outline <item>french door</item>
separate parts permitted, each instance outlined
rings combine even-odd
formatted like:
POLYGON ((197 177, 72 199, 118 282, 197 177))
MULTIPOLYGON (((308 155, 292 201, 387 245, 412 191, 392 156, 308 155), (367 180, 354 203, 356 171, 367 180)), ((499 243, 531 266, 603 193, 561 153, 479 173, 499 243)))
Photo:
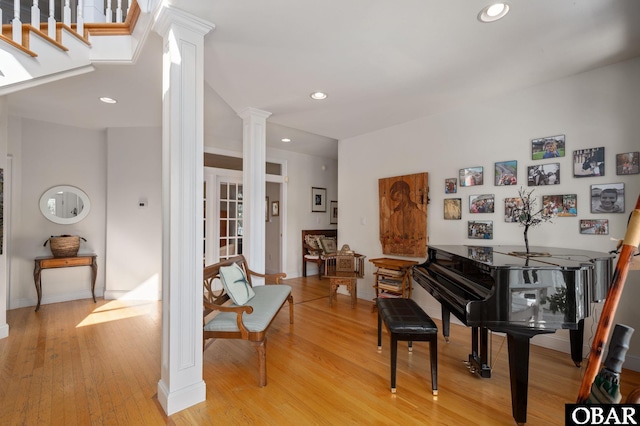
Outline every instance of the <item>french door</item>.
POLYGON ((213 169, 205 167, 204 196, 204 265, 209 265, 234 256, 243 253, 243 187, 241 174, 236 176, 220 175, 213 169))

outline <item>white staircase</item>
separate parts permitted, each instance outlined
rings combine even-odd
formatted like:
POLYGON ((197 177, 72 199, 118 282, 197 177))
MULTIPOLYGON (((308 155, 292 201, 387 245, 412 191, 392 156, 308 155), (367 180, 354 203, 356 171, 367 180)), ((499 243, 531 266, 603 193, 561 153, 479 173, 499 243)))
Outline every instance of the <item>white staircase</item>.
POLYGON ((153 22, 150 10, 141 11, 136 0, 132 0, 124 23, 90 23, 70 24, 53 21, 55 28, 50 31, 47 23, 23 24, 17 27, 14 23, 2 25, 2 33, 0 37, 0 96, 30 87, 92 71, 95 63, 134 63, 153 22), (21 28, 21 34, 16 35, 15 31, 21 28))

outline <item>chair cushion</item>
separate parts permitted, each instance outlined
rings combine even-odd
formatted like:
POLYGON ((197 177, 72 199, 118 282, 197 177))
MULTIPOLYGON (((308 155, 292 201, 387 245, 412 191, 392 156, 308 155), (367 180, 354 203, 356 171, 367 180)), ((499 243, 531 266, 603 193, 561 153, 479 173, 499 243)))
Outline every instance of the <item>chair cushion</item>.
MULTIPOLYGON (((246 306, 252 306, 255 310, 250 314, 243 314, 243 322, 246 328, 252 332, 259 332, 265 330, 291 292, 291 286, 281 284, 279 285, 272 285, 256 286, 254 289, 256 295, 250 301, 246 303, 246 306)), ((237 314, 233 312, 220 312, 204 326, 204 331, 226 331, 230 332, 239 331, 237 324, 237 314)))
POLYGON ((249 283, 242 268, 236 263, 231 264, 233 265, 220 267, 220 277, 223 285, 226 291, 236 305, 244 305, 255 296, 255 292, 249 283))
POLYGON ((320 239, 320 244, 322 248, 322 254, 326 255, 331 254, 335 254, 337 251, 337 243, 335 238, 331 237, 325 238, 327 237, 324 237, 320 239))
POLYGON ((320 238, 324 238, 326 236, 322 235, 318 235, 310 234, 305 236, 305 243, 311 247, 311 248, 313 248, 308 250, 310 255, 319 255, 322 250, 320 246, 320 238))

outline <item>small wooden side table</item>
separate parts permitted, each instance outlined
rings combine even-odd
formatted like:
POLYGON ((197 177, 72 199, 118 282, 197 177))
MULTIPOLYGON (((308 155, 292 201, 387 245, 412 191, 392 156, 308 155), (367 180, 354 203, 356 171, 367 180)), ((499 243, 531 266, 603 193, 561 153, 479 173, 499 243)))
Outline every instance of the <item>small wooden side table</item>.
POLYGON ((91 289, 94 303, 96 303, 95 292, 95 285, 97 274, 97 263, 96 261, 97 255, 93 253, 83 254, 74 257, 57 258, 52 256, 40 257, 35 258, 34 281, 38 299, 35 311, 38 312, 41 302, 42 293, 41 276, 41 270, 47 269, 82 266, 90 266, 92 270, 92 276, 91 289))
MULTIPOLYGON (((404 259, 384 258, 377 258, 368 260, 378 269, 374 272, 375 280, 374 284, 375 294, 375 298, 382 297, 392 297, 411 298, 412 290, 412 286, 411 275, 412 267, 418 264, 418 262, 404 259)), ((377 309, 376 300, 374 299, 372 310, 377 309)))

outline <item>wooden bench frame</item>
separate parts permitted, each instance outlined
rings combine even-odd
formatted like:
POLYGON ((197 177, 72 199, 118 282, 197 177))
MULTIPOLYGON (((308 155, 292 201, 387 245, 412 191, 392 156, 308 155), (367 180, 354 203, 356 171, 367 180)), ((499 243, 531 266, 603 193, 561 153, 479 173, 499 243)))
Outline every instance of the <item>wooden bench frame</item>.
MULTIPOLYGON (((307 262, 315 263, 318 267, 318 275, 321 279, 326 273, 326 261, 322 253, 319 254, 317 259, 310 259, 305 257, 316 249, 310 246, 306 242, 306 236, 311 235, 323 235, 329 238, 335 238, 337 243, 337 229, 325 229, 323 230, 302 230, 302 238, 301 242, 302 246, 302 255, 303 277, 307 277, 307 262)), ((319 252, 322 252, 321 247, 319 252)))
POLYGON ((277 314, 288 301, 289 305, 290 324, 294 323, 293 297, 290 292, 287 298, 277 310, 264 330, 254 331, 248 330, 243 321, 245 315, 252 315, 254 308, 248 305, 240 306, 233 304, 230 298, 219 281, 219 271, 221 266, 229 266, 237 262, 245 272, 249 284, 253 287, 252 277, 264 277, 266 285, 279 285, 281 279, 286 277, 285 273, 269 274, 261 274, 249 269, 244 256, 240 255, 203 268, 204 293, 203 304, 203 326, 208 323, 209 317, 217 312, 236 312, 238 331, 208 331, 203 329, 203 351, 209 345, 205 345, 206 339, 240 339, 250 341, 258 353, 259 373, 259 387, 266 387, 266 333, 277 314))

